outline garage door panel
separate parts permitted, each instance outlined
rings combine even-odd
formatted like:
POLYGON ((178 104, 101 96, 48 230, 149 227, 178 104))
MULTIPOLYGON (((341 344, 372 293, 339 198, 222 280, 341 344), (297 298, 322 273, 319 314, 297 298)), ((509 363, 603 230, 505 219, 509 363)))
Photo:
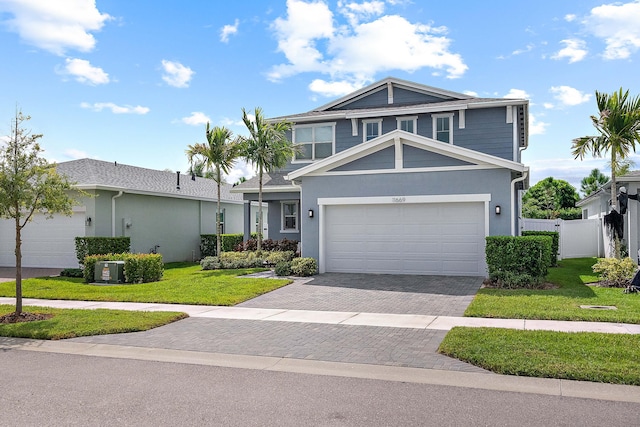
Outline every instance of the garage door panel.
POLYGON ((347 205, 327 206, 325 210, 325 267, 326 271, 410 274, 439 274, 484 275, 485 205, 482 201, 471 203, 431 203, 372 205, 347 205))

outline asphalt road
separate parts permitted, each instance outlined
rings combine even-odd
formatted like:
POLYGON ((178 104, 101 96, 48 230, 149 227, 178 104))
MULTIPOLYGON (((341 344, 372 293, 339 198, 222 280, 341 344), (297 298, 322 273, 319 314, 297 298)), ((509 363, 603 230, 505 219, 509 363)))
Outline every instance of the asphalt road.
POLYGON ((0 425, 82 426, 125 425, 145 426, 184 425, 247 426, 508 426, 636 426, 640 417, 640 404, 565 397, 375 380, 219 367, 13 350, 0 351, 0 378, 3 388, 0 398, 0 425))

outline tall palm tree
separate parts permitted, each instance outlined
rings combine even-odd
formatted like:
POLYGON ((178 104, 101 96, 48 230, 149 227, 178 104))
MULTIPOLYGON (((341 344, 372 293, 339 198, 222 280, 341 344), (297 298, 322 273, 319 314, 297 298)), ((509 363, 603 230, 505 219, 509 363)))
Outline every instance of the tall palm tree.
MULTIPOLYGON (((622 168, 630 153, 636 149, 636 143, 640 143, 640 97, 629 98, 629 90, 625 91, 622 88, 610 95, 596 91, 596 99, 599 112, 598 116, 592 115, 591 120, 599 135, 594 136, 586 136, 574 139, 572 146, 572 154, 577 158, 583 159, 587 153, 591 153, 594 157, 601 157, 609 153, 611 170, 611 201, 617 200, 616 173, 622 168)), ((618 241, 615 247, 619 247, 618 241)))
POLYGON ((252 121, 246 110, 242 109, 243 115, 242 119, 249 132, 250 136, 242 138, 243 152, 242 156, 257 169, 259 184, 258 207, 258 233, 257 250, 261 250, 262 240, 263 221, 262 208, 263 174, 283 168, 290 159, 295 155, 297 150, 293 143, 287 137, 285 133, 291 129, 291 123, 286 121, 274 122, 267 122, 260 107, 254 109, 254 117, 252 121))
POLYGON ((215 127, 211 130, 209 121, 206 126, 206 143, 197 143, 194 145, 189 145, 186 151, 189 161, 193 170, 194 166, 203 168, 206 177, 210 172, 212 178, 217 184, 216 240, 217 255, 221 254, 221 185, 223 181, 222 174, 228 174, 233 167, 240 154, 240 146, 237 140, 232 140, 232 132, 225 127, 215 127))

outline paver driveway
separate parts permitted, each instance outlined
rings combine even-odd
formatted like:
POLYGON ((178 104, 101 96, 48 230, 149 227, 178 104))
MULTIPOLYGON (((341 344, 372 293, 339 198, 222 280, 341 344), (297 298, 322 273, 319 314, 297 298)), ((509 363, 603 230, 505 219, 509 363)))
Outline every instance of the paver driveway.
MULTIPOLYGON (((420 328, 401 328, 359 325, 306 323, 204 318, 189 318, 181 321, 145 332, 76 338, 71 341, 246 355, 267 356, 336 362, 356 363, 476 372, 488 372, 481 369, 437 353, 437 348, 447 332, 420 328)), ((325 311, 352 311, 374 313, 416 314, 447 316, 460 316, 481 285, 482 278, 348 274, 322 274, 310 280, 298 280, 292 284, 239 305, 243 307, 325 311)))

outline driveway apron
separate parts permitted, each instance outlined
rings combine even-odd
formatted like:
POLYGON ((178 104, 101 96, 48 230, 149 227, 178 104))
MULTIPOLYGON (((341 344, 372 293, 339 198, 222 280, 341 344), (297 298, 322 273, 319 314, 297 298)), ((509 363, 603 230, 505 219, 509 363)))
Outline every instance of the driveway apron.
MULTIPOLYGON (((189 318, 181 321, 145 332, 74 338, 70 341, 247 355, 268 356, 313 360, 477 372, 488 372, 481 369, 437 353, 437 348, 447 332, 420 328, 402 328, 371 326, 204 318, 189 318)), ((297 280, 289 285, 240 304, 239 307, 301 310, 433 315, 438 316, 461 316, 482 283, 482 277, 379 275, 327 273, 304 280, 297 280)))

